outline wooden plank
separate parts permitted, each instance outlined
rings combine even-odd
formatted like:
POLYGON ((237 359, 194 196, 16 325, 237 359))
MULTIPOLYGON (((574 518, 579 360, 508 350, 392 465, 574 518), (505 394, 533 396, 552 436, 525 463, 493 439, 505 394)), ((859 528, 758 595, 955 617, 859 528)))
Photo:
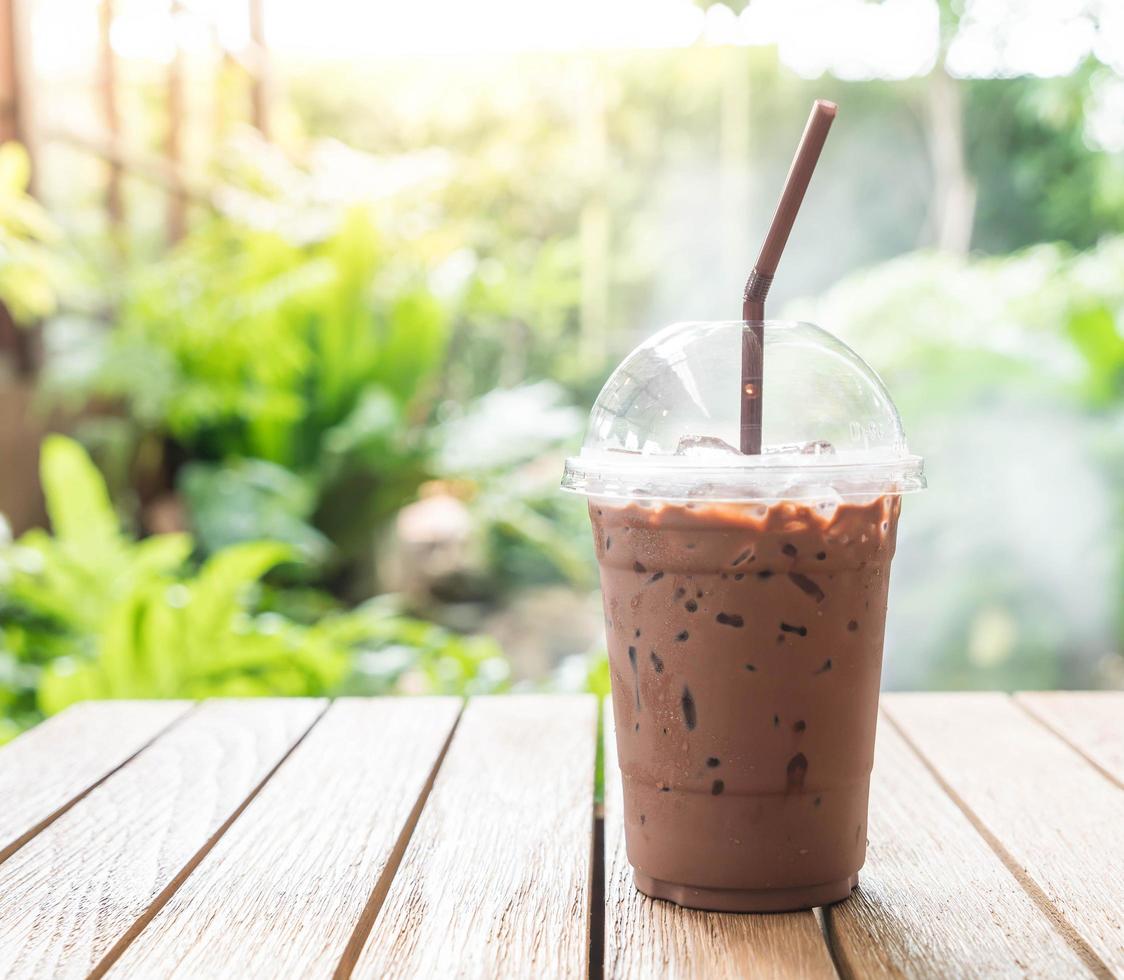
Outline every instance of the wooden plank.
POLYGON ((357 929, 363 937, 389 882, 461 705, 458 698, 343 699, 335 703, 189 878, 113 966, 111 977, 331 977, 342 961, 354 957, 350 944, 357 929))
POLYGON ((0 750, 0 861, 5 859, 91 787, 119 767, 191 707, 190 701, 116 701, 79 703, 28 731, 0 750))
MULTIPOLYGON (((85 977, 150 914, 150 907, 190 869, 200 853, 321 712, 325 702, 306 700, 207 701, 70 809, 0 867, 0 977, 85 977)), ((112 707, 88 719, 86 732, 92 737, 113 723, 112 707)))
POLYGON ((1049 727, 1083 755, 1107 777, 1124 788, 1124 691, 1101 691, 1097 692, 1045 692, 1021 693, 1015 697, 1020 705, 1049 727))
POLYGON ((884 721, 879 727, 870 803, 868 857, 852 899, 824 910, 826 925, 841 975, 858 977, 1077 977, 1094 975, 1037 905, 1015 881, 1005 866, 893 727, 884 721))
POLYGON ((584 977, 588 969, 594 773, 596 738, 596 700, 590 696, 510 696, 474 699, 467 708, 389 894, 355 968, 354 977, 442 977, 516 978, 584 977))
POLYGON ((1008 696, 997 694, 909 694, 884 697, 884 711, 924 759, 1031 896, 1056 922, 1069 942, 1101 974, 1124 973, 1124 818, 1124 791, 1104 777, 1080 755, 1019 708, 1008 696))
POLYGON ((674 978, 832 978, 836 976, 814 912, 760 915, 716 913, 684 909, 670 903, 646 898, 635 889, 625 850, 622 794, 610 700, 605 701, 605 883, 604 976, 613 980, 659 977, 674 978))

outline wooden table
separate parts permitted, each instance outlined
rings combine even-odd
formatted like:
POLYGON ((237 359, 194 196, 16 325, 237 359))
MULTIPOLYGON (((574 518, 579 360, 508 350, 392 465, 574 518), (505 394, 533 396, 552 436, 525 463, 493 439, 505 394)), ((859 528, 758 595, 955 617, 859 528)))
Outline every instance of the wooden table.
POLYGON ((348 977, 608 977, 1124 976, 1124 694, 1048 694, 894 695, 884 698, 869 822, 870 850, 860 887, 847 902, 815 912, 750 917, 689 911, 643 898, 632 888, 625 856, 611 731, 607 731, 605 825, 595 819, 594 786, 597 704, 592 697, 520 697, 456 699, 115 702, 79 705, 0 749, 0 976, 348 977))

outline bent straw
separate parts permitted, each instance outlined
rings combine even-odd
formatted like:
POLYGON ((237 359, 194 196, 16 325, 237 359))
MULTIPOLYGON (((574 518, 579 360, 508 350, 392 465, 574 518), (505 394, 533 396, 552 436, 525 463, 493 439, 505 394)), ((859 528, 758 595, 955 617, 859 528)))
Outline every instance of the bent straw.
POLYGON ((745 455, 760 455, 762 443, 764 304, 781 256, 837 110, 836 104, 818 99, 814 104, 788 173, 781 195, 757 260, 747 280, 743 296, 742 318, 745 323, 742 346, 740 450, 745 455))

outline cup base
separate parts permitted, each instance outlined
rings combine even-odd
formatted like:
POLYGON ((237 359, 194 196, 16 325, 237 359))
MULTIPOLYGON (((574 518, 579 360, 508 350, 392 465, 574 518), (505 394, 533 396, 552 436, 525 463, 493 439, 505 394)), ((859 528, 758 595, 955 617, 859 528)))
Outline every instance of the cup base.
POLYGON ((790 888, 742 889, 706 888, 664 881, 634 870, 634 883, 638 890, 649 897, 665 900, 686 908, 730 912, 779 912, 804 910, 835 903, 847 898, 858 881, 858 873, 835 881, 814 885, 790 888))

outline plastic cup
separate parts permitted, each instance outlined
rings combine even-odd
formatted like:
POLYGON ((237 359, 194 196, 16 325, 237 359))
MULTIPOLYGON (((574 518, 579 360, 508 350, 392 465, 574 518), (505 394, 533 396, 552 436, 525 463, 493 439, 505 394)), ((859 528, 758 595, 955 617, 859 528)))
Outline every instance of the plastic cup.
POLYGON ((634 350, 610 377, 593 408, 583 450, 567 461, 563 487, 587 496, 601 573, 619 761, 623 783, 627 850, 637 886, 643 893, 689 907, 733 911, 781 911, 829 904, 849 895, 865 858, 868 787, 872 764, 889 575, 902 494, 924 488, 922 460, 908 452, 898 413, 880 379, 852 349, 813 324, 765 322, 764 451, 759 457, 737 454, 741 321, 674 324, 634 350))

